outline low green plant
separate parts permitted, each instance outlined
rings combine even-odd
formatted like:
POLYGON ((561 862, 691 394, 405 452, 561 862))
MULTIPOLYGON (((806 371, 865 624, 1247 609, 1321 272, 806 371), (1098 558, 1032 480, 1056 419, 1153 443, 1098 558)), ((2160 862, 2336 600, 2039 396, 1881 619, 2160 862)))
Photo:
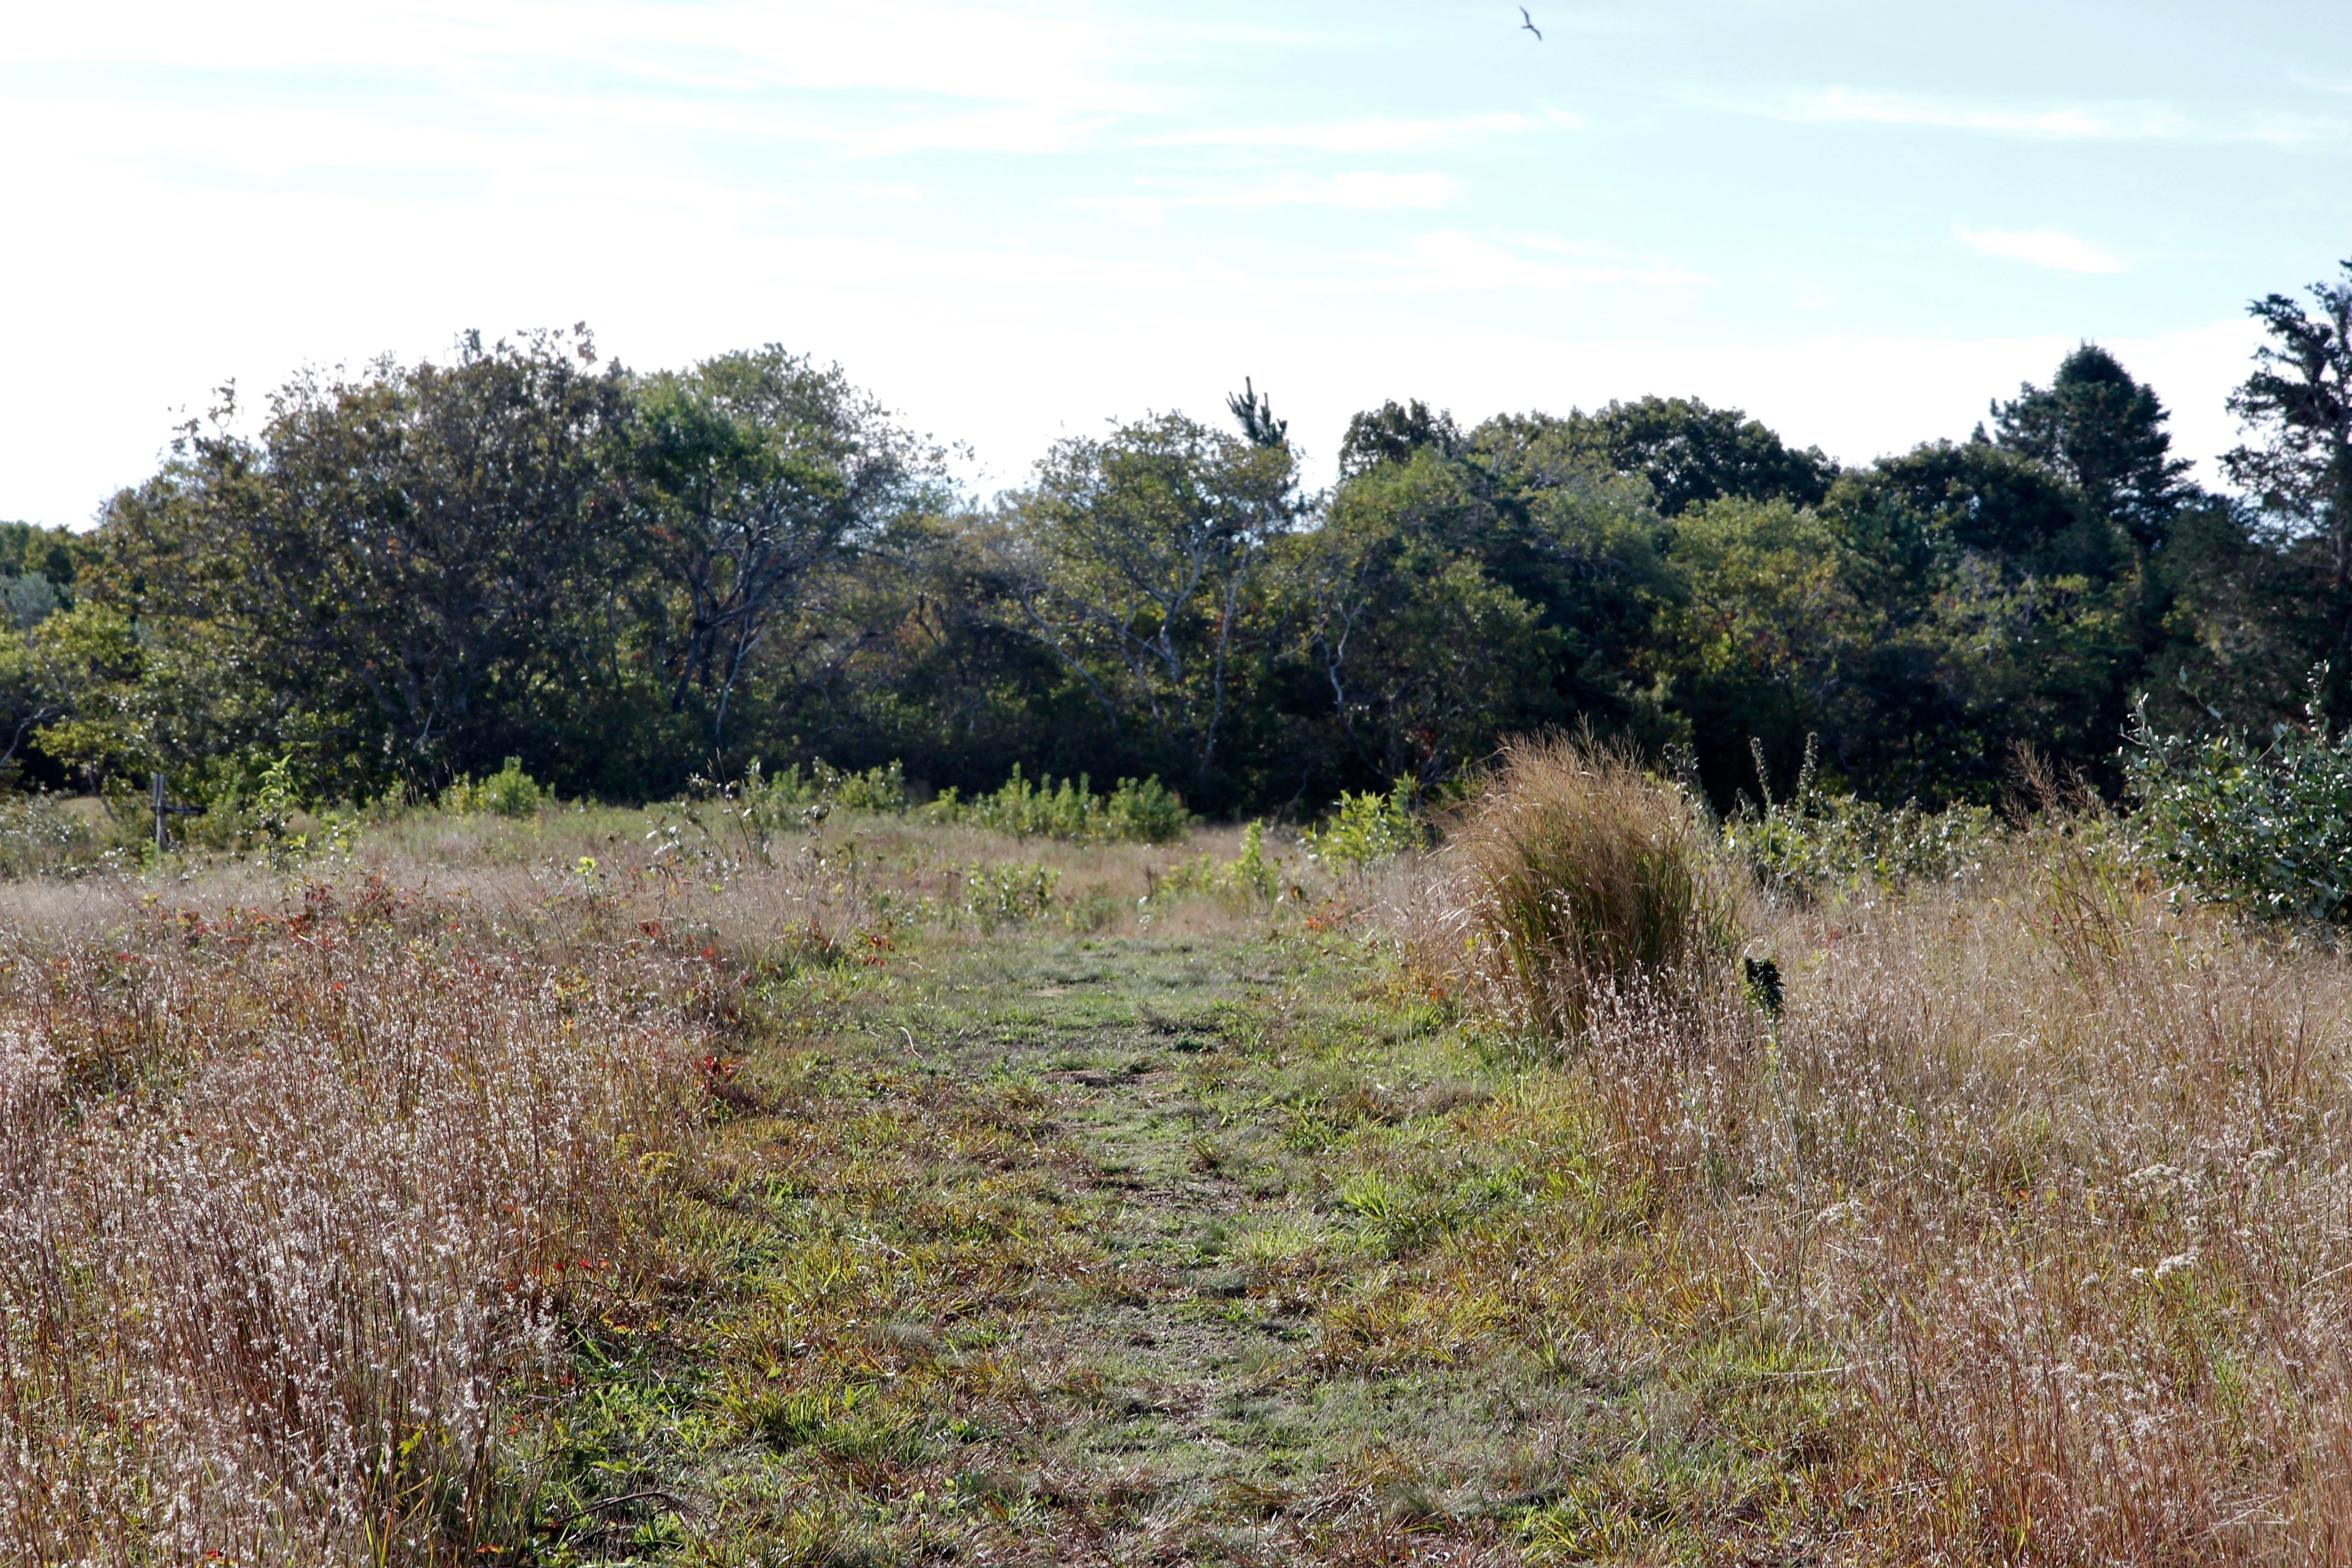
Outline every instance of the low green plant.
POLYGON ((1057 869, 1035 863, 985 865, 974 861, 965 869, 962 906, 987 931, 1038 920, 1050 911, 1060 874, 1057 869))
POLYGON ((1122 778, 1108 795, 1094 794, 1088 775, 1055 782, 1050 773, 1030 782, 1016 763, 1007 783, 992 793, 966 799, 950 787, 924 809, 930 820, 971 826, 1024 837, 1047 837, 1074 842, 1124 842, 1165 843, 1179 839, 1192 822, 1181 798, 1154 777, 1140 780, 1122 778))
POLYGON ((2314 673, 2305 724, 2281 726, 2265 744, 2229 731, 2196 739, 2158 733, 2139 709, 2126 750, 2127 784, 2136 804, 2126 828, 2140 850, 2210 899, 2265 917, 2352 924, 2352 730, 2332 733, 2319 703, 2324 668, 2314 673))
POLYGON ((273 865, 285 866, 299 858, 308 847, 307 836, 294 831, 291 824, 304 805, 295 783, 291 755, 282 755, 262 770, 247 811, 254 835, 273 865))
POLYGON ((1390 792, 1342 793, 1333 812, 1321 827, 1302 836, 1306 855, 1336 876, 1354 872, 1424 845, 1427 835, 1416 810, 1417 793, 1411 780, 1400 780, 1390 792))
POLYGON ((488 815, 513 820, 531 817, 554 802, 552 794, 523 770, 519 758, 509 756, 499 771, 478 780, 461 773, 441 795, 443 808, 464 815, 488 815))
POLYGON ((1249 895, 1263 902, 1271 903, 1277 895, 1276 864, 1265 854, 1265 826, 1262 821, 1253 821, 1245 828, 1240 855, 1222 868, 1221 879, 1225 887, 1249 895))
MULTIPOLYGON (((897 762, 855 773, 835 768, 821 760, 813 761, 804 775, 798 764, 792 764, 768 780, 768 790, 778 798, 801 806, 820 805, 824 808, 880 813, 903 813, 909 804, 901 763, 897 762)), ((747 771, 750 782, 761 777, 761 763, 755 758, 747 771)))
POLYGON ((101 826, 114 826, 109 818, 77 816, 61 797, 45 793, 0 796, 0 879, 79 869, 90 864, 106 846, 101 826))
POLYGON ((2000 821, 1988 807, 1959 804, 1931 813, 1909 804, 1891 809, 1852 796, 1816 789, 1816 743, 1810 738, 1796 784, 1787 798, 1774 798, 1759 747, 1754 745, 1760 804, 1748 803, 1723 825, 1725 848, 1745 863, 1761 885, 1776 893, 1801 898, 1967 877, 1980 871, 2000 832, 2000 821))

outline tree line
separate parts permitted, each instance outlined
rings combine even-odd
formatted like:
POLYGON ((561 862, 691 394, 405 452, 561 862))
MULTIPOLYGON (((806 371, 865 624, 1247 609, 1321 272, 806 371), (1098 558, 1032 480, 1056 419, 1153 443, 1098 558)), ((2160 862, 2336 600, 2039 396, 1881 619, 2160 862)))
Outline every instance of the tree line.
POLYGON ((239 798, 273 766, 320 799, 429 790, 512 759, 568 795, 646 799, 765 762, 899 763, 919 784, 986 789, 1011 772, 1159 776, 1207 813, 1311 811, 1342 790, 1444 782, 1510 733, 1580 725, 1687 760, 1718 805, 1756 787, 1755 750, 1784 778, 1816 736, 1822 782, 1889 805, 1990 799, 2021 744, 2109 789, 2135 704, 2164 728, 2260 731, 2295 716, 2317 666, 2326 713, 2352 714, 2352 260, 2338 279, 2253 302, 2265 341, 2231 405, 2245 433, 2213 492, 2172 452, 2163 404, 2105 349, 2085 343, 1960 439, 1845 468, 1736 411, 1669 397, 1461 424, 1421 401, 1385 402, 1349 422, 1333 485, 1312 491, 1272 401, 1247 383, 1215 422, 1161 413, 1055 444, 1018 489, 978 499, 953 485, 942 451, 907 430, 841 371, 773 346, 648 374, 603 360, 584 327, 490 342, 467 334, 445 359, 297 376, 247 418, 234 398, 179 431, 158 471, 111 498, 89 532, 0 526, 0 767, 18 787, 99 788, 160 771, 199 799, 239 798))

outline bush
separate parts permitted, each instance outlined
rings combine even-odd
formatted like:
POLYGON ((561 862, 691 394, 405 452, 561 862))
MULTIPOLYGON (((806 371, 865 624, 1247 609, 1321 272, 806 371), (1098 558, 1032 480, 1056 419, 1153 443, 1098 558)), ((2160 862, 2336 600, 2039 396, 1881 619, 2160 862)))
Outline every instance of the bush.
POLYGON ((984 865, 975 862, 964 871, 963 910, 977 919, 984 931, 993 931, 1004 925, 1038 920, 1050 911, 1060 872, 1043 864, 984 865))
MULTIPOLYGON (((94 862, 105 846, 101 826, 110 826, 106 819, 77 815, 62 797, 42 793, 0 796, 0 879, 76 870, 94 862)), ((131 843, 135 846, 147 841, 132 828, 131 843)))
POLYGON ((1948 880, 1979 872, 2000 828, 1988 807, 1961 805, 1931 814, 1908 804, 1890 810, 1853 796, 1824 794, 1812 788, 1815 752, 1810 740, 1794 792, 1785 800, 1774 801, 1759 751, 1757 764, 1761 806, 1748 805, 1724 825, 1725 847, 1743 861, 1761 884, 1776 892, 1803 898, 1856 889, 1865 884, 1892 889, 1916 880, 1948 880))
POLYGON ((814 761, 805 775, 796 763, 763 780, 761 762, 752 760, 740 790, 748 797, 758 794, 781 805, 887 813, 904 812, 908 804, 902 766, 898 761, 860 773, 839 770, 820 760, 814 761))
POLYGON ((1714 845, 1702 812, 1682 790, 1647 775, 1629 752, 1588 740, 1517 741, 1506 748, 1499 765, 1476 787, 1446 846, 1457 917, 1472 976, 1508 1016, 1564 1038, 1581 1033, 1596 1002, 1637 992, 1661 1001, 1689 997, 1719 984, 1740 938, 1741 882, 1714 845))
POLYGON ((1408 779, 1398 783, 1390 793, 1341 794, 1334 812, 1320 829, 1309 830, 1302 837, 1307 857, 1336 875, 1345 875, 1423 845, 1425 833, 1414 809, 1414 788, 1408 779))
POLYGON ((2282 726, 2265 746, 2228 732, 2196 740, 2157 733, 2140 710, 2126 752, 2128 787, 2137 803, 2128 829, 2139 848, 2209 898, 2267 917, 2352 924, 2352 731, 2332 736, 2319 706, 2319 676, 2315 675, 2305 726, 2282 726))
POLYGON ((1087 774, 1055 784, 1050 773, 1031 784, 1016 764, 1008 782, 992 794, 964 800, 953 788, 946 791, 925 810, 932 820, 972 826, 1024 837, 1049 837, 1076 842, 1111 841, 1164 843, 1181 837, 1192 822, 1181 798, 1154 777, 1140 781, 1122 778, 1108 797, 1092 793, 1087 774))
POLYGON ((530 817, 553 802, 553 795, 524 772, 518 758, 509 757, 499 771, 478 781, 462 774, 444 791, 440 801, 444 808, 463 814, 483 814, 515 819, 530 817))

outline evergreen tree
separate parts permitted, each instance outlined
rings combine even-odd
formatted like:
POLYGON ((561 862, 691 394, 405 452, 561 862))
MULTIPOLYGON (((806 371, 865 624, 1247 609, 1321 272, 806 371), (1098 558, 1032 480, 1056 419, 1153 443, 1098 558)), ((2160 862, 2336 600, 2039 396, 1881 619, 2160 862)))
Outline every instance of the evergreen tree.
POLYGON ((2110 352, 2086 342, 2064 358, 2048 388, 2024 384, 2014 400, 1992 405, 1997 445, 2048 466, 2073 481, 2095 512, 2121 527, 2144 555, 2160 548, 2172 518, 2194 491, 2186 479, 2191 465, 2171 456, 2167 411, 2150 388, 2136 381, 2110 352))

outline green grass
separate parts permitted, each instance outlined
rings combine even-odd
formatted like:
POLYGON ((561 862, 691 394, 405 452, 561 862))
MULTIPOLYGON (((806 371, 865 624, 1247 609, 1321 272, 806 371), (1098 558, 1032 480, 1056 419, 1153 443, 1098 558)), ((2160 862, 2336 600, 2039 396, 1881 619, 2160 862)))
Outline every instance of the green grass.
POLYGON ((578 1346, 546 1465, 544 1562, 803 1563, 1716 1560, 1731 1549, 1794 1550, 1827 1528, 1833 1381, 1812 1376, 1804 1340, 1685 1257, 1654 1206, 1616 1179, 1574 1069, 1533 1060, 1402 984, 1374 945, 1290 927, 1169 940, 1008 931, 980 943, 910 939, 877 964, 803 968, 753 993, 726 1122, 688 1200, 662 1221, 667 1267, 574 1333, 578 1346))

